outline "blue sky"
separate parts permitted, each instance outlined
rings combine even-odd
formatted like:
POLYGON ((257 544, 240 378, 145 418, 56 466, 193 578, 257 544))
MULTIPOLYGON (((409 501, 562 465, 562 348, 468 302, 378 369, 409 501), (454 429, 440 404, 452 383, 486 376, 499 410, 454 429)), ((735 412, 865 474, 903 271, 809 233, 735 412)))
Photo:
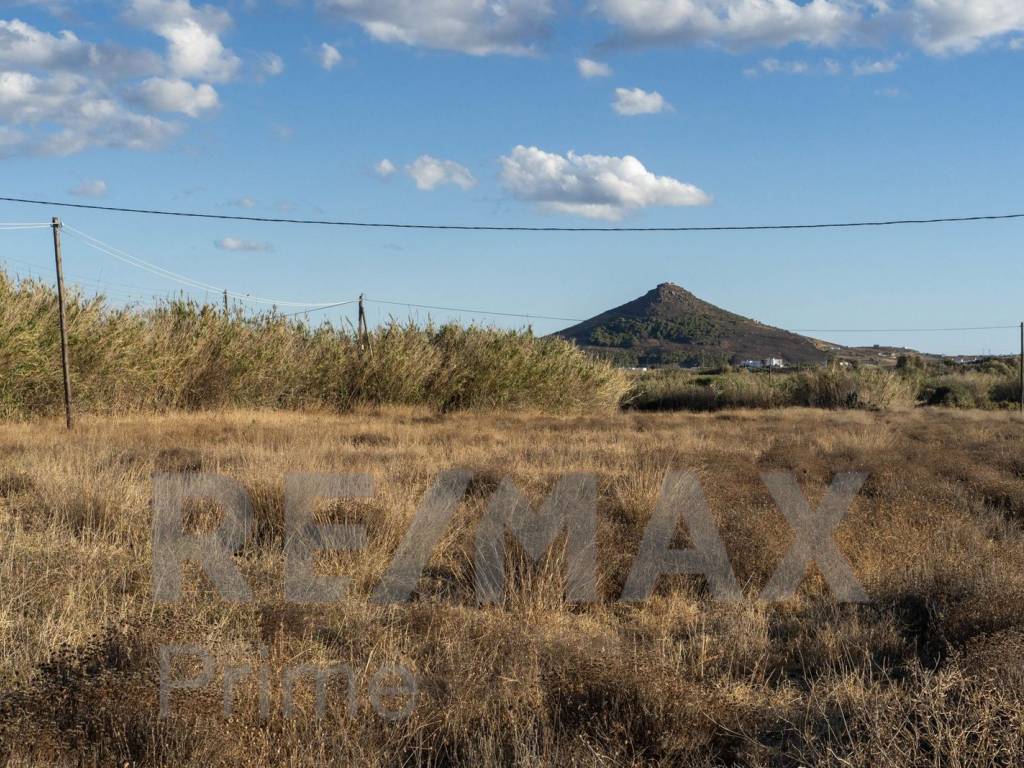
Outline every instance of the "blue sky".
MULTIPOLYGON (((201 4, 180 0, 85 2, 0 2, 0 195, 260 216, 527 226, 693 226, 971 215, 1023 211, 1024 4, 1016 0, 590 0, 338 0, 201 4)), ((245 294, 301 302, 342 301, 365 291, 369 298, 585 318, 671 280, 724 307, 781 327, 800 329, 982 326, 1016 323, 1023 316, 1024 221, 876 230, 712 234, 522 234, 363 230, 150 218, 3 204, 0 221, 40 221, 53 215, 111 246, 206 284, 245 294)), ((109 257, 68 236, 65 245, 66 272, 117 301, 192 290, 109 257)), ((817 334, 844 343, 891 343, 950 353, 1013 352, 1020 341, 1013 331, 933 334, 817 334)), ((49 274, 52 256, 47 231, 0 232, 0 257, 13 272, 49 274)), ((405 307, 370 304, 370 321, 410 314, 405 307)), ((518 326, 526 321, 460 314, 457 318, 518 326)), ((535 321, 537 332, 555 331, 565 323, 535 321)), ((349 308, 310 316, 352 317, 349 308)))

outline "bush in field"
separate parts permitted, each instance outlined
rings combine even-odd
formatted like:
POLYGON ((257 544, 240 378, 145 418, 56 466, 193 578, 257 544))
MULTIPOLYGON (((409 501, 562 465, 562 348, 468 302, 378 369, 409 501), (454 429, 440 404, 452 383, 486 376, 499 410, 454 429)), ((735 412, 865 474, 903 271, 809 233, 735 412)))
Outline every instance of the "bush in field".
POLYGON ((711 411, 719 408, 717 393, 710 385, 712 377, 695 375, 691 373, 669 370, 649 372, 636 378, 630 391, 624 400, 624 405, 628 408, 647 411, 711 411))
POLYGON ((723 376, 715 385, 720 403, 725 407, 740 408, 771 408, 789 405, 791 397, 791 380, 783 376, 769 376, 765 374, 752 374, 748 370, 723 376))
POLYGON ((924 360, 920 355, 914 354, 900 354, 897 359, 896 369, 902 372, 923 371, 926 367, 924 360))
POLYGON ((1015 376, 1001 379, 996 381, 991 388, 991 398, 994 403, 1010 403, 1015 404, 1020 402, 1021 396, 1021 387, 1019 377, 1015 376))
POLYGON ((790 404, 791 379, 783 375, 772 377, 745 371, 715 375, 699 375, 677 371, 657 371, 637 379, 630 394, 625 401, 625 406, 639 410, 672 410, 711 411, 726 408, 748 408, 755 409, 781 407, 790 404))
POLYGON ((967 373, 942 376, 927 381, 922 387, 921 400, 928 405, 964 408, 985 408, 991 405, 990 394, 996 380, 993 376, 977 373, 967 373))
MULTIPOLYGON (((626 375, 606 362, 591 358, 561 339, 535 338, 530 332, 450 325, 424 326, 393 321, 373 331, 365 350, 353 332, 328 325, 312 328, 274 313, 248 316, 186 301, 171 302, 146 312, 111 309, 101 300, 71 295, 67 304, 73 388, 78 407, 95 412, 238 407, 350 409, 354 406, 388 404, 423 405, 442 410, 511 407, 555 411, 604 410, 616 407, 627 387, 626 375)), ((0 417, 44 413, 59 409, 62 397, 55 295, 48 286, 30 281, 14 283, 0 271, 0 417)))
POLYGON ((854 408, 858 406, 858 396, 857 378, 860 372, 856 374, 836 366, 830 366, 821 370, 799 374, 794 391, 794 400, 804 406, 834 409, 839 408, 854 408))
POLYGON ((1015 359, 1004 360, 1002 359, 991 359, 983 361, 979 367, 982 372, 1000 377, 1008 377, 1017 375, 1019 368, 1019 356, 1015 359))
POLYGON ((954 382, 947 385, 942 385, 928 388, 926 405, 965 408, 975 408, 980 404, 971 389, 962 382, 954 382))
POLYGON ((855 371, 836 366, 829 366, 825 368, 799 373, 793 390, 793 404, 829 409, 848 408, 863 408, 873 410, 906 407, 911 407, 916 403, 918 386, 915 378, 873 368, 862 368, 855 371))

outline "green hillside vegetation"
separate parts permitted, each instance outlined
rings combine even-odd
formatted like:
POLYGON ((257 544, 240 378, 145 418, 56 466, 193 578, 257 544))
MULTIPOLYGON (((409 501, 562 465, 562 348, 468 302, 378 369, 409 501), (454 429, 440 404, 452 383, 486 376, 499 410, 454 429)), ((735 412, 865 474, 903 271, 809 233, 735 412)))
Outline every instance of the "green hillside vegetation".
POLYGON ((760 323, 754 320, 729 312, 702 300, 677 285, 665 283, 638 299, 560 332, 558 336, 572 341, 591 352, 622 365, 681 365, 687 367, 712 367, 747 359, 781 358, 792 365, 823 364, 829 356, 826 346, 814 340, 760 323))

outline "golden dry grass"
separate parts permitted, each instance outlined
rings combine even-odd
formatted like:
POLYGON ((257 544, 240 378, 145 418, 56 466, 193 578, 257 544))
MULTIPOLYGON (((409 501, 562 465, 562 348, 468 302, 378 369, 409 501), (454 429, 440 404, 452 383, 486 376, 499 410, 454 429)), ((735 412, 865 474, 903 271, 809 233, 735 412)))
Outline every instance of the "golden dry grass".
POLYGON ((50 421, 0 424, 0 760, 13 765, 515 765, 987 766, 1024 764, 1024 534, 1024 422, 1015 415, 973 412, 866 413, 789 410, 711 414, 613 414, 592 417, 489 413, 434 414, 400 409, 338 415, 252 412, 84 419, 71 437, 50 421), (573 607, 562 600, 557 557, 519 576, 502 607, 477 608, 472 593, 472 529, 501 478, 510 477, 537 505, 560 474, 583 471, 599 477, 599 605, 573 607), (257 598, 252 605, 227 606, 193 570, 180 605, 154 606, 150 580, 151 473, 195 470, 228 474, 246 484, 255 505, 258 531, 239 556, 257 598), (615 603, 667 468, 697 471, 747 599, 737 604, 713 604, 700 579, 664 579, 655 598, 637 607, 615 603), (772 606, 755 600, 792 538, 758 475, 779 469, 795 471, 813 503, 838 471, 871 473, 836 538, 874 602, 863 606, 837 606, 813 571, 799 600, 772 606), (330 508, 332 519, 367 523, 370 543, 364 552, 324 557, 323 570, 353 576, 354 591, 336 606, 288 606, 281 596, 284 475, 296 472, 372 473, 377 483, 373 498, 330 508), (409 605, 377 606, 367 599, 438 471, 471 468, 477 476, 409 605), (174 717, 162 721, 157 714, 157 647, 169 643, 205 644, 223 664, 258 663, 260 646, 268 647, 273 692, 270 718, 260 719, 255 692, 242 685, 233 717, 221 716, 221 687, 175 694, 174 717), (278 682, 285 665, 339 663, 360 669, 357 712, 334 702, 323 719, 314 718, 308 691, 297 700, 302 717, 284 718, 278 682), (420 691, 411 717, 393 723, 376 716, 367 703, 367 678, 390 662, 414 671, 420 691))

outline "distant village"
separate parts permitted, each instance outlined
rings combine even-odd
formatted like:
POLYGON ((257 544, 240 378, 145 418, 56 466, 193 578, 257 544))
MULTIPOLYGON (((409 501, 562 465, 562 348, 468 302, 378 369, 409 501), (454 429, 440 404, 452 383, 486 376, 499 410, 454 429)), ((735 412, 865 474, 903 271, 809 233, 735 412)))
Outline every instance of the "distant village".
POLYGON ((751 370, 768 369, 781 369, 787 367, 783 358, 770 357, 765 359, 752 359, 744 360, 739 363, 739 367, 751 370))

